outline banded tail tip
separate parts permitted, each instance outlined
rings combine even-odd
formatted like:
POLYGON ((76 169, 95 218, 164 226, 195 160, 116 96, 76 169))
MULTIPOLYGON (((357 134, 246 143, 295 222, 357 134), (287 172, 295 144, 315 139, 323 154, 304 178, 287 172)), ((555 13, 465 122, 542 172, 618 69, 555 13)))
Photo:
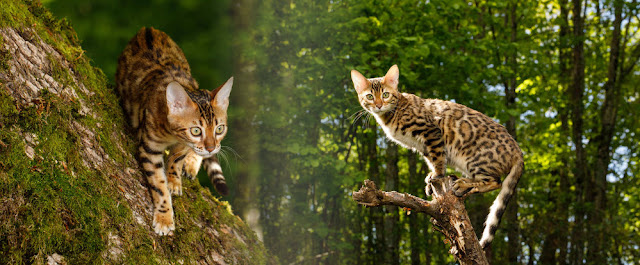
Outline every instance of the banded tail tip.
POLYGON ((228 195, 228 187, 226 183, 224 182, 216 182, 218 183, 214 183, 215 188, 218 193, 224 196, 228 195))

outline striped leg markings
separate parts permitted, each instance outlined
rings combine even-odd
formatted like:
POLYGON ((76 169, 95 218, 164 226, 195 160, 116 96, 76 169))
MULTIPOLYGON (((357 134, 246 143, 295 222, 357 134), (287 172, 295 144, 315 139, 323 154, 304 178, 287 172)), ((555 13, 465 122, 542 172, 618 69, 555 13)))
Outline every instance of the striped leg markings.
POLYGON ((155 232, 161 235, 166 235, 175 228, 171 197, 167 185, 167 179, 164 171, 163 152, 161 147, 151 142, 142 140, 139 149, 139 160, 142 171, 146 178, 152 198, 154 207, 153 226, 155 232))
POLYGON ((435 138, 427 139, 431 146, 427 145, 423 154, 425 160, 430 170, 430 172, 425 179, 426 186, 425 191, 426 195, 429 196, 432 194, 432 189, 431 180, 437 178, 442 178, 446 172, 446 158, 444 154, 444 150, 443 145, 444 141, 441 137, 439 138, 435 138))
POLYGON ((185 158, 190 148, 186 146, 181 144, 177 144, 171 148, 168 159, 167 164, 167 172, 168 188, 171 194, 182 195, 182 181, 181 177, 183 172, 183 167, 185 160, 185 158))

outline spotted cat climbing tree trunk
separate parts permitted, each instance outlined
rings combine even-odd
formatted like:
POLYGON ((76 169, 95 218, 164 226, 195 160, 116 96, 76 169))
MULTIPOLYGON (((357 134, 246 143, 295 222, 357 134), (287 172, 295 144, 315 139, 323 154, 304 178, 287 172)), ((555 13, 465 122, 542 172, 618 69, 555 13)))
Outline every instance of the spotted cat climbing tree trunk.
POLYGON ((192 191, 175 202, 176 217, 180 222, 174 235, 162 238, 155 235, 151 227, 151 197, 146 188, 147 184, 134 159, 135 147, 132 135, 125 130, 123 115, 116 96, 101 70, 91 66, 89 58, 85 55, 73 30, 66 21, 57 20, 38 2, 3 1, 0 11, 0 221, 3 225, 0 229, 0 264, 46 263, 51 264, 79 264, 100 262, 134 264, 164 263, 211 264, 273 264, 256 235, 237 217, 233 215, 227 204, 212 196, 208 189, 193 181, 187 181, 184 188, 192 191))

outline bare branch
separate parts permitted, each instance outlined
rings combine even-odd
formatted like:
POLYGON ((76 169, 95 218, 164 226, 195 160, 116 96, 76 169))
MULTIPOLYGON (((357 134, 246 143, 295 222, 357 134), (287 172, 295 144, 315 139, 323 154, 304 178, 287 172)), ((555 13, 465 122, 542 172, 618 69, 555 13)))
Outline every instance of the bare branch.
POLYGON ((452 187, 457 176, 450 176, 446 178, 436 179, 432 180, 430 184, 433 192, 433 199, 429 201, 420 198, 406 193, 401 193, 394 191, 383 191, 378 189, 373 181, 365 180, 363 185, 359 191, 353 193, 352 198, 360 204, 371 207, 375 207, 383 205, 393 205, 405 208, 409 208, 413 211, 425 213, 431 216, 431 221, 435 226, 436 230, 440 231, 451 245, 450 251, 462 265, 471 264, 489 264, 479 242, 472 226, 464 205, 464 197, 458 197, 453 194, 452 187))

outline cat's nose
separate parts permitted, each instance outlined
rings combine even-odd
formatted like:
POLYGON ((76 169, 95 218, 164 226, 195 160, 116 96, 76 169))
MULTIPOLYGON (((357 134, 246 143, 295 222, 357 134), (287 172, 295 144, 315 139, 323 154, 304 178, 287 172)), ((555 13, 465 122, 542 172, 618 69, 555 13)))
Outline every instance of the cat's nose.
POLYGON ((211 152, 215 150, 215 146, 208 146, 204 148, 209 152, 211 152))
POLYGON ((380 104, 376 104, 376 106, 379 110, 382 106, 382 103, 378 103, 380 104))

